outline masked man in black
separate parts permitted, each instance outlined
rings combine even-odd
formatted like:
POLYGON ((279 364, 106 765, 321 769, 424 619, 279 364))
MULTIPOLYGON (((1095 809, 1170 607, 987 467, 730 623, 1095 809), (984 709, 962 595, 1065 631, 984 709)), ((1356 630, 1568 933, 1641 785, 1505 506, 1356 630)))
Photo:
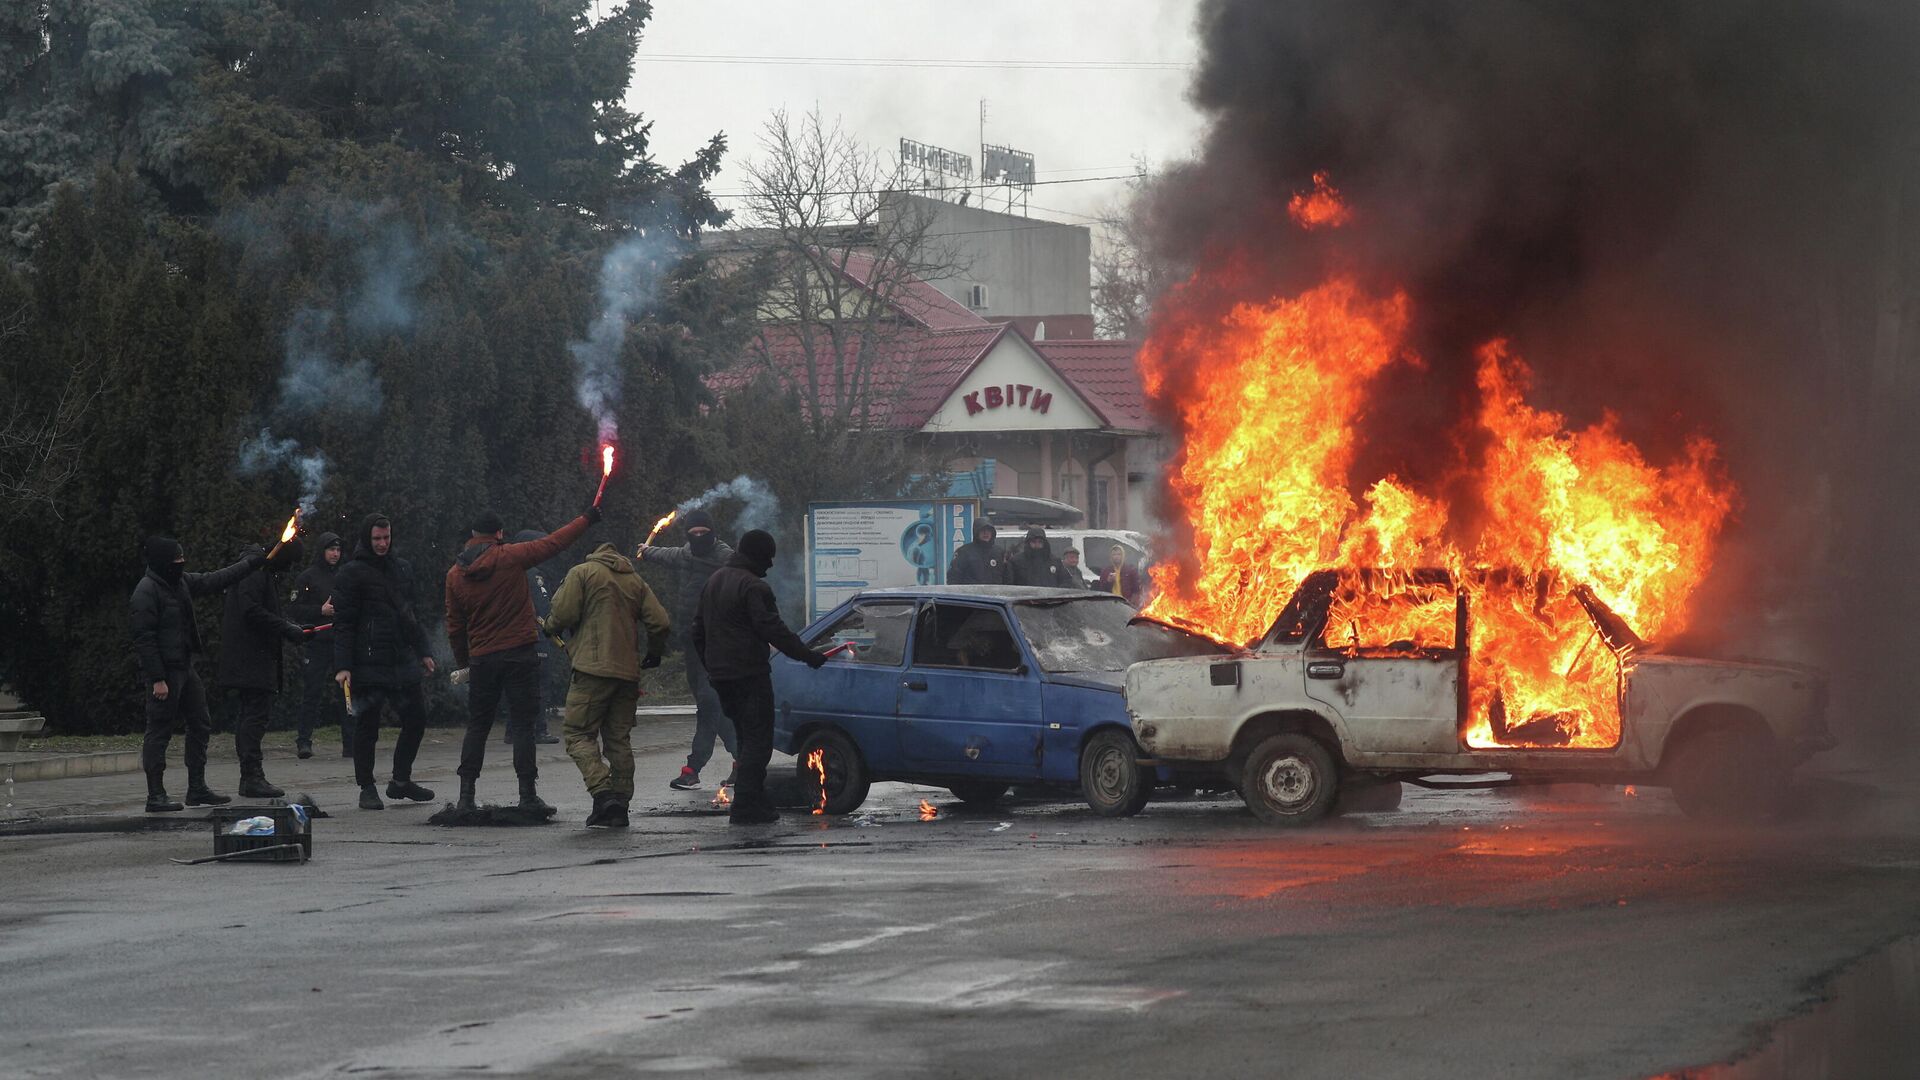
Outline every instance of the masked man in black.
POLYGON ((981 521, 975 525, 973 541, 960 547, 954 554, 949 566, 947 583, 956 585, 1003 584, 1007 581, 1006 557, 996 546, 997 531, 991 523, 981 521))
POLYGON ((146 812, 180 811, 183 807, 164 790, 166 752, 176 720, 186 721, 187 805, 221 805, 231 798, 211 791, 204 781, 211 726, 204 686, 192 663, 204 652, 192 608, 192 597, 220 593, 266 561, 257 551, 232 565, 211 573, 185 574, 184 550, 177 540, 155 536, 145 542, 142 553, 147 570, 130 597, 130 630, 146 693, 146 731, 142 749, 142 765, 147 778, 146 812))
POLYGON ((304 552, 297 538, 280 546, 279 553, 228 590, 224 598, 220 655, 215 679, 229 700, 240 775, 239 794, 246 798, 280 798, 286 793, 265 778, 262 745, 275 696, 283 685, 282 642, 304 643, 312 634, 281 615, 275 573, 296 563, 304 552))
POLYGON ((1082 589, 1086 586, 1077 571, 1069 570, 1052 553, 1044 529, 1036 526, 1028 528, 1022 544, 1008 559, 1008 584, 1025 586, 1072 589, 1082 589))
POLYGON ((780 818, 764 791, 772 748, 774 705, 768 650, 770 646, 816 670, 828 662, 825 654, 809 647, 781 620, 773 591, 764 579, 777 552, 773 536, 756 529, 743 534, 738 552, 706 582, 692 625, 691 643, 708 673, 728 719, 733 722, 738 746, 737 778, 729 823, 743 825, 772 823, 780 818))
POLYGON ((434 792, 411 781, 411 769, 424 733, 427 712, 422 680, 436 669, 425 634, 411 606, 413 582, 410 564, 392 555, 392 523, 383 515, 375 514, 363 519, 352 560, 340 570, 334 581, 334 677, 345 693, 355 726, 354 763, 361 810, 379 810, 385 808, 375 784, 374 765, 381 712, 390 706, 400 722, 386 797, 422 801, 433 800, 434 792))
MULTIPOLYGON (((302 659, 302 691, 296 747, 297 756, 303 759, 312 757, 312 734, 315 729, 337 722, 341 730, 341 757, 352 758, 353 728, 343 709, 340 690, 332 681, 332 632, 324 630, 308 639, 302 659)), ((340 536, 334 532, 322 532, 315 541, 316 552, 313 564, 297 577, 287 610, 290 618, 305 625, 330 625, 334 614, 332 602, 333 583, 344 554, 340 536)))
MULTIPOLYGON (((684 654, 686 681, 695 706, 695 729, 689 754, 678 775, 669 781, 670 787, 683 791, 700 787, 700 773, 711 758, 716 737, 732 759, 738 754, 734 730, 697 655, 685 640, 708 579, 731 559, 735 551, 715 534, 711 517, 706 511, 694 509, 681 521, 688 543, 675 547, 641 546, 637 554, 642 561, 678 570, 679 580, 671 620, 684 654)), ((723 785, 734 781, 732 770, 723 785)))

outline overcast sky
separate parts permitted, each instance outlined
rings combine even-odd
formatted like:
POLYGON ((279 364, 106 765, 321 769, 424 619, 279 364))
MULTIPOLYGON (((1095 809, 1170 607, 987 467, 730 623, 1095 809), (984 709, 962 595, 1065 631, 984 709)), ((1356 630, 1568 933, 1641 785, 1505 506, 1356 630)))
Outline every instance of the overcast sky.
MULTIPOLYGON (((892 156, 902 136, 969 154, 979 165, 979 101, 987 99, 986 141, 1031 152, 1040 182, 1128 173, 1136 156, 1155 164, 1192 154, 1202 126, 1184 94, 1196 56, 1191 24, 1195 0, 980 0, 968 4, 911 0, 657 0, 640 48, 628 106, 653 122, 653 151, 662 164, 677 164, 718 131, 729 136, 729 163, 758 153, 761 126, 776 107, 800 114, 816 106, 871 146, 892 156), (848 60, 889 61, 885 64, 849 64, 848 60)), ((1121 181, 1042 184, 1031 193, 1032 215, 1067 220, 1095 212, 1125 189, 1121 181)), ((744 190, 736 164, 724 170, 712 187, 719 194, 744 190)))

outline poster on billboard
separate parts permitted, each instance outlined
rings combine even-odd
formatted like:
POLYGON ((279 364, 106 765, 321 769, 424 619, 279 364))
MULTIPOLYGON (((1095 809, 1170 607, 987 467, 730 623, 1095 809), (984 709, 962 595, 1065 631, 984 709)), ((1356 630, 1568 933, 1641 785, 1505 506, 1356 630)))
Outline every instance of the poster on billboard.
POLYGON ((808 621, 813 621, 863 589, 943 584, 954 552, 969 540, 978 508, 976 500, 930 499, 810 503, 806 521, 808 605, 808 621))

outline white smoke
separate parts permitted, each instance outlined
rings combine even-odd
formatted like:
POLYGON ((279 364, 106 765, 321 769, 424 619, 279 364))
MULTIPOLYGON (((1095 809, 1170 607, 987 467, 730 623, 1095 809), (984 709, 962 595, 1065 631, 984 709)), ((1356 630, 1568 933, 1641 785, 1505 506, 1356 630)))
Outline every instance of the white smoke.
POLYGON ((735 520, 733 527, 735 534, 750 529, 774 530, 779 516, 779 506, 777 498, 765 483, 744 474, 717 485, 679 504, 675 512, 682 514, 695 509, 700 509, 722 500, 739 500, 743 505, 735 520))
POLYGON ((645 314, 657 300, 660 283, 681 257, 673 249, 678 240, 664 230, 653 236, 643 229, 615 244, 603 258, 599 275, 600 308, 584 340, 570 343, 568 347, 578 371, 576 393, 579 403, 595 418, 601 442, 614 442, 618 432, 617 411, 623 389, 619 361, 629 323, 645 314))
POLYGON ((365 358, 344 362, 335 359, 330 343, 336 318, 331 312, 307 308, 295 313, 285 334, 285 351, 276 412, 285 416, 301 416, 327 412, 373 413, 379 410, 383 402, 382 385, 365 358))
POLYGON ((303 451, 297 440, 276 438, 270 429, 262 428, 257 436, 241 444, 237 469, 241 476, 255 476, 286 466, 299 477, 301 486, 299 504, 303 514, 312 515, 325 485, 328 463, 324 454, 318 450, 303 451))

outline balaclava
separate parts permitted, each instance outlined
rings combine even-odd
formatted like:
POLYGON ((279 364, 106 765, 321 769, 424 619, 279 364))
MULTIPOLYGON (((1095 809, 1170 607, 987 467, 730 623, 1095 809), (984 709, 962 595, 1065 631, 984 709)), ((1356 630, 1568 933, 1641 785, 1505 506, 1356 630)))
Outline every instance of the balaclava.
POLYGON ((185 566, 177 561, 183 553, 183 549, 179 541, 166 537, 156 536, 148 539, 144 546, 143 558, 146 566, 164 580, 170 583, 179 582, 185 566))
POLYGON ((770 534, 762 530, 752 530, 742 535, 738 551, 740 555, 753 566, 757 575, 764 576, 770 568, 776 553, 776 541, 770 534))
POLYGON ((717 542, 717 536, 712 532, 713 522, 710 514, 703 510, 696 509, 688 512, 684 519, 683 528, 687 530, 703 528, 709 531, 699 535, 688 534, 689 548, 694 555, 704 557, 711 554, 717 542))

